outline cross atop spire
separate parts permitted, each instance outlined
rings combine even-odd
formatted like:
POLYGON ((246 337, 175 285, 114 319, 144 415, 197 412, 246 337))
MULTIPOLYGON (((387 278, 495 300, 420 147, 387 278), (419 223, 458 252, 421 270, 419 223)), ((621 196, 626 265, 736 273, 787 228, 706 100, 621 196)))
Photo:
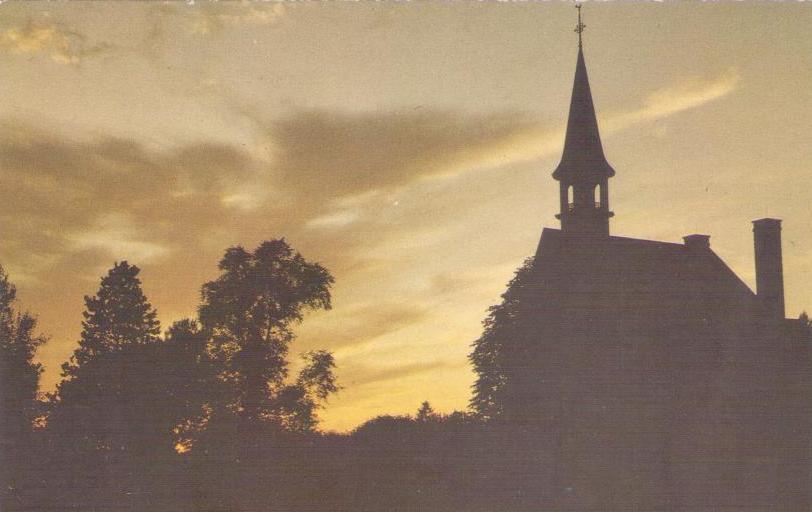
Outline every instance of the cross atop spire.
POLYGON ((586 25, 582 23, 581 18, 581 12, 582 4, 576 4, 575 7, 577 9, 578 19, 578 23, 574 31, 578 34, 578 38, 579 48, 583 47, 582 46, 582 33, 586 27, 586 25))

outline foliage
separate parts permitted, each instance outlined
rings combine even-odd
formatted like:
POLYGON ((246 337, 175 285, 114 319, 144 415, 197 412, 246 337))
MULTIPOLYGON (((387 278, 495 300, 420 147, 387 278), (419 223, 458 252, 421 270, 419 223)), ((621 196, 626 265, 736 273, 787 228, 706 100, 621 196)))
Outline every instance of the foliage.
POLYGON ((111 352, 129 345, 145 345, 157 341, 160 331, 160 325, 157 319, 157 314, 147 300, 141 289, 141 283, 138 277, 140 268, 123 261, 115 265, 101 281, 100 288, 94 297, 85 297, 86 310, 83 314, 82 331, 79 346, 75 351, 70 362, 63 365, 63 376, 69 378, 75 377, 83 365, 99 355, 111 352))
POLYGON ((334 372, 335 364, 333 355, 329 351, 323 350, 306 352, 302 357, 305 362, 305 366, 300 371, 295 384, 285 386, 280 392, 279 397, 280 409, 285 412, 283 425, 289 430, 298 431, 310 431, 316 427, 316 417, 315 413, 320 401, 326 400, 329 395, 339 390, 334 372))
POLYGON ((516 341, 519 315, 522 307, 525 289, 532 275, 534 262, 533 258, 528 258, 516 272, 503 295, 501 304, 490 307, 488 316, 483 322, 484 332, 473 344, 473 350, 469 357, 477 376, 470 405, 477 414, 486 419, 498 417, 502 413, 504 405, 504 392, 507 384, 510 364, 508 359, 512 341, 516 341))
POLYGON ((46 338, 35 333, 37 319, 25 312, 20 312, 15 308, 16 296, 16 288, 10 281, 4 270, 0 266, 0 429, 0 438, 11 443, 31 429, 31 424, 37 412, 37 397, 39 378, 43 370, 42 365, 33 361, 37 347, 46 342, 46 338))
POLYGON ((80 342, 69 363, 63 365, 63 380, 59 385, 48 422, 50 431, 70 440, 71 448, 76 451, 113 450, 132 452, 171 448, 172 418, 177 417, 177 408, 168 398, 177 387, 166 380, 181 377, 179 360, 166 352, 172 345, 160 343, 156 312, 142 293, 138 267, 123 262, 115 264, 102 280, 96 296, 85 298, 86 308, 80 342))
POLYGON ((79 437, 73 442, 76 450, 114 451, 136 457, 154 454, 164 456, 173 452, 176 445, 185 441, 205 415, 204 405, 210 390, 210 374, 206 360, 203 356, 206 340, 194 321, 185 320, 175 324, 170 328, 164 341, 156 340, 147 344, 126 344, 115 350, 100 353, 85 362, 72 378, 60 383, 58 399, 49 422, 53 432, 64 437, 79 437))
POLYGON ((428 401, 424 401, 421 405, 417 412, 415 419, 419 422, 424 423, 438 418, 438 416, 428 401))
POLYGON ((314 411, 318 403, 337 389, 332 371, 334 366, 333 356, 324 350, 306 355, 307 363, 293 384, 288 383, 289 369, 288 355, 290 343, 294 339, 293 326, 302 320, 304 312, 309 309, 327 309, 331 308, 329 287, 334 281, 328 270, 317 263, 308 262, 282 239, 263 242, 253 253, 239 247, 229 247, 220 263, 220 277, 203 285, 199 316, 203 326, 211 336, 210 352, 220 380, 228 391, 216 408, 226 410, 249 422, 269 421, 295 430, 308 430, 315 425, 314 411))
POLYGON ((0 266, 0 509, 4 510, 16 499, 20 488, 32 475, 31 449, 35 444, 34 420, 40 413, 38 397, 38 384, 43 367, 34 361, 36 349, 47 341, 45 337, 35 334, 37 320, 26 312, 19 312, 16 308, 16 289, 0 266))

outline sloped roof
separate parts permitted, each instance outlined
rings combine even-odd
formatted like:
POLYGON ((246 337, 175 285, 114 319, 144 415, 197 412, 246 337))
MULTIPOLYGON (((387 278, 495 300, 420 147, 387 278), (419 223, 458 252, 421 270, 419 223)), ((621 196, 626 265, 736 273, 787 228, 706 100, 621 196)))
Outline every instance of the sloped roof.
POLYGON ((564 175, 573 176, 585 175, 613 177, 615 172, 605 158, 601 141, 585 63, 582 48, 579 47, 564 147, 561 161, 553 174, 554 179, 561 179, 564 175))
POLYGON ((708 247, 645 240, 613 236, 605 237, 583 237, 564 235, 560 230, 545 228, 535 257, 536 279, 534 286, 550 300, 554 300, 560 307, 600 312, 632 318, 663 314, 688 316, 699 320, 752 312, 758 307, 756 296, 744 282, 708 247))

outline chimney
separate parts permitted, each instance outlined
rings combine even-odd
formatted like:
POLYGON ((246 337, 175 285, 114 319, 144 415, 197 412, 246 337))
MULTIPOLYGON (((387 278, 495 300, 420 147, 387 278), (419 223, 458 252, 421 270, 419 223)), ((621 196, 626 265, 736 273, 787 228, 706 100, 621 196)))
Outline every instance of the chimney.
POLYGON ((709 235, 695 234, 683 236, 684 244, 689 250, 696 251, 701 251, 710 249, 709 235))
POLYGON ((785 317, 781 238, 781 219, 765 218, 753 221, 754 229, 755 261, 757 288, 757 296, 771 314, 782 319, 785 317))

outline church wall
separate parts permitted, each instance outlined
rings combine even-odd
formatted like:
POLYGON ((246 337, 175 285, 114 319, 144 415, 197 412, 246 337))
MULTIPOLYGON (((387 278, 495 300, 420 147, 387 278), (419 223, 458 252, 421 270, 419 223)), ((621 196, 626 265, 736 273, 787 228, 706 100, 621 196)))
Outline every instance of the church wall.
MULTIPOLYGON (((567 247, 552 244, 539 254, 537 281, 527 291, 527 304, 516 340, 512 390, 506 413, 513 421, 539 424, 554 434, 546 441, 555 455, 554 510, 658 510, 774 510, 805 510, 808 503, 808 452, 798 431, 811 432, 809 421, 809 344, 791 343, 775 321, 764 323, 752 298, 722 272, 718 278, 703 276, 685 289, 683 276, 658 283, 645 263, 620 273, 622 284, 606 262, 596 263, 595 257, 607 258, 605 250, 589 256, 570 254, 567 247)), ((675 265, 671 270, 701 274, 704 268, 719 269, 693 260, 675 265)))

